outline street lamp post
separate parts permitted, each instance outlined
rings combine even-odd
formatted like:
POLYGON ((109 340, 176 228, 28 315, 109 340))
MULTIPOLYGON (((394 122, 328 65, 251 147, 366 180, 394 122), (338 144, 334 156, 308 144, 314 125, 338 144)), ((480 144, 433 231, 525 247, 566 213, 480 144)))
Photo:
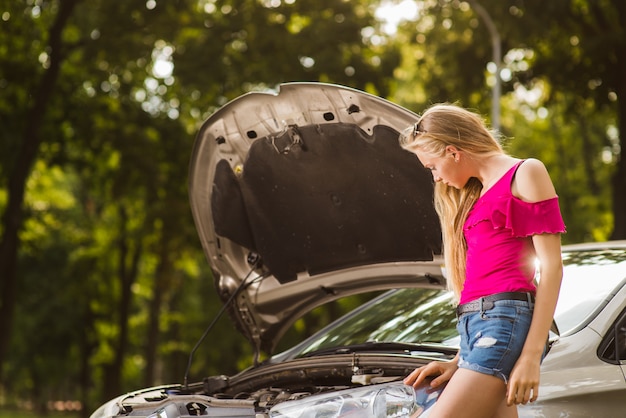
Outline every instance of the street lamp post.
POLYGON ((496 67, 495 74, 495 81, 492 87, 492 111, 491 122, 492 128, 496 131, 500 131, 500 110, 501 82, 500 73, 502 61, 501 54, 501 40, 500 35, 493 21, 487 11, 475 0, 468 0, 471 6, 484 22, 490 34, 492 45, 492 59, 496 67))

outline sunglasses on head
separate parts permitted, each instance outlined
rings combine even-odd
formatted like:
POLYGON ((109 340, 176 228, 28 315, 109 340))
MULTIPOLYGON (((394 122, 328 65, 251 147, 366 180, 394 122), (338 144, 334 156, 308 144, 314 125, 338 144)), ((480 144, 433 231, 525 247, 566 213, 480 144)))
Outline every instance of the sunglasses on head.
POLYGON ((426 132, 421 126, 421 118, 414 124, 413 129, 413 135, 414 137, 422 133, 426 133, 426 132))

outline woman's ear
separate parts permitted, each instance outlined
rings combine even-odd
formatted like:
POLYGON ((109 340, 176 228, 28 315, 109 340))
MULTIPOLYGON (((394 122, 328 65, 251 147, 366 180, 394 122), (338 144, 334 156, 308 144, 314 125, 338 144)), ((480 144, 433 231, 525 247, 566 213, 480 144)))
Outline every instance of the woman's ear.
POLYGON ((454 157, 455 162, 458 162, 459 157, 460 153, 458 148, 452 145, 447 145, 445 151, 446 149, 446 156, 451 156, 453 159, 454 157))
POLYGON ((456 146, 452 145, 447 145, 445 149, 447 154, 458 153, 459 151, 459 150, 456 146))

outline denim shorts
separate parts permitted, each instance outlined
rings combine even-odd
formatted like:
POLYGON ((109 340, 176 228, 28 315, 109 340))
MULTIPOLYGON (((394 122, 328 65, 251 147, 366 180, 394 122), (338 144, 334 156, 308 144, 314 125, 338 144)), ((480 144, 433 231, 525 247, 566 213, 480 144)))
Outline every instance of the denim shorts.
POLYGON ((458 319, 457 328, 461 337, 459 367, 498 377, 507 382, 512 369, 520 355, 528 333, 532 318, 534 304, 527 301, 509 300, 494 301, 493 308, 478 312, 463 313, 458 319))

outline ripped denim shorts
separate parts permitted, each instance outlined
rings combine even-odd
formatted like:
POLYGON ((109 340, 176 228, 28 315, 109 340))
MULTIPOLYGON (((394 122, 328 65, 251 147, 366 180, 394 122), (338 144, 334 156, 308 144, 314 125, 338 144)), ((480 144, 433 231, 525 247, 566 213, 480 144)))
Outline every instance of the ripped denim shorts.
POLYGON ((484 311, 470 312, 461 314, 458 319, 457 328, 461 337, 459 367, 498 377, 506 383, 515 364, 520 355, 530 327, 534 306, 533 302, 514 300, 500 300, 493 302, 493 307, 484 311))

